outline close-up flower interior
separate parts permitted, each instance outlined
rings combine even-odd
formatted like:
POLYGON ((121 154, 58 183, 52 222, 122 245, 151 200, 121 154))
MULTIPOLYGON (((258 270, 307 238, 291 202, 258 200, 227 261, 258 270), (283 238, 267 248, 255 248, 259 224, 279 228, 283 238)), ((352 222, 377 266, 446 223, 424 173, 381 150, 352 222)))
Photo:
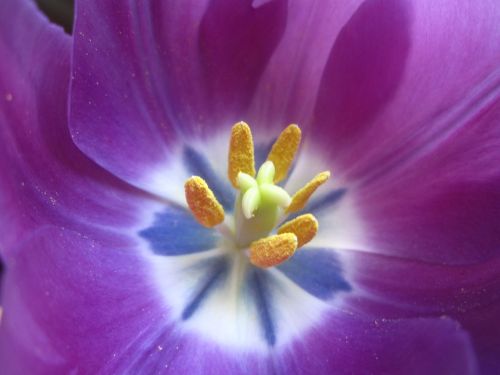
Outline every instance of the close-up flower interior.
POLYGON ((500 2, 496 0, 163 0, 0 0, 0 347, 0 374, 249 374, 498 375, 500 371, 500 2))

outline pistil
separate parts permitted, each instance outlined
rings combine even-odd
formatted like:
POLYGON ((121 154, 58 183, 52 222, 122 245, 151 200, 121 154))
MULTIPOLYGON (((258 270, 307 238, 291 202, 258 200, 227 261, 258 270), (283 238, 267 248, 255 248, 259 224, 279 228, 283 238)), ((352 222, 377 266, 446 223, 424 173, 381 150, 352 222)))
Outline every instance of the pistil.
POLYGON ((267 160, 259 169, 256 179, 245 173, 240 172, 238 176, 238 185, 240 189, 235 209, 235 235, 237 245, 242 248, 248 247, 252 242, 268 235, 275 227, 283 210, 287 208, 291 201, 289 194, 281 187, 274 185, 275 168, 273 162, 267 160))

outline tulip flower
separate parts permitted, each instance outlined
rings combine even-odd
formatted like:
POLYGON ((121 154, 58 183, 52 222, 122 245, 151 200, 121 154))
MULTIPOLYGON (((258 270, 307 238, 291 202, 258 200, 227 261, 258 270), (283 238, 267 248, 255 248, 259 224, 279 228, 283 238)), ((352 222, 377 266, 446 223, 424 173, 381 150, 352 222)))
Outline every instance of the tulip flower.
POLYGON ((78 1, 72 36, 50 22, 29 0, 3 0, 0 5, 0 254, 4 266, 1 297, 0 366, 3 374, 498 374, 500 367, 500 5, 496 0, 345 0, 251 0, 78 1))

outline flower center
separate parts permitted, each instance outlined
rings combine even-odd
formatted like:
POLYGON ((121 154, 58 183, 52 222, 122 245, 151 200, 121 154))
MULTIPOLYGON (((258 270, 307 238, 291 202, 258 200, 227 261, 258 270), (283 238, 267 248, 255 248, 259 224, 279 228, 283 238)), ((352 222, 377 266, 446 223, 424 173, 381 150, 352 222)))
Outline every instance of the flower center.
POLYGON ((185 194, 187 203, 196 220, 205 227, 214 227, 231 239, 239 250, 248 252, 252 264, 262 268, 272 267, 281 264, 292 256, 296 250, 314 238, 318 229, 318 222, 312 214, 300 215, 278 227, 288 216, 303 209, 311 196, 319 186, 326 182, 331 174, 327 171, 320 173, 292 196, 278 184, 285 180, 291 167, 301 139, 301 131, 297 125, 291 125, 284 129, 274 144, 266 160, 260 167, 257 174, 255 170, 253 138, 250 128, 245 122, 239 122, 233 126, 230 141, 228 161, 228 177, 234 188, 239 190, 235 203, 233 218, 226 217, 223 208, 206 182, 200 176, 193 176, 185 182, 185 194), (276 234, 271 234, 277 226, 276 234))
POLYGON ((272 161, 266 161, 260 168, 256 179, 249 175, 243 172, 239 172, 237 180, 240 191, 235 206, 235 224, 236 242, 239 247, 247 247, 254 241, 266 236, 274 229, 280 216, 280 208, 285 209, 290 205, 291 199, 288 193, 282 188, 274 184, 275 168, 272 161))

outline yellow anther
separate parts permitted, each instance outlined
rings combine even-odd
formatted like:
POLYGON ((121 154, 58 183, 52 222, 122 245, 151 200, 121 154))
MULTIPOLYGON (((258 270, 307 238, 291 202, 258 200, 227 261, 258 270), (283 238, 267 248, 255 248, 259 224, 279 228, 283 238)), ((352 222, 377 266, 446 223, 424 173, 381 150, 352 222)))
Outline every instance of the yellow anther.
POLYGON ((234 187, 238 189, 238 173, 241 172, 245 173, 253 177, 255 176, 254 155, 254 148, 252 134, 249 126, 244 122, 240 122, 233 125, 230 142, 228 161, 228 177, 234 187))
POLYGON ((265 268, 276 266, 290 258, 294 253, 297 248, 297 237, 292 233, 285 233, 267 237, 254 242, 250 246, 250 259, 251 263, 258 267, 265 268))
POLYGON ((185 186, 185 196, 189 207, 197 221, 202 225, 206 227, 213 227, 224 221, 224 210, 207 184, 203 179, 197 176, 193 176, 186 181, 185 186))
POLYGON ((318 230, 318 222, 316 218, 311 214, 306 214, 297 217, 294 219, 283 224, 277 231, 278 234, 288 233, 292 233, 296 235, 298 243, 297 247, 299 248, 306 244, 314 238, 318 230))
POLYGON ((330 171, 326 171, 318 174, 302 188, 294 194, 291 202, 286 211, 288 213, 296 212, 301 210, 304 208, 312 194, 316 191, 317 188, 328 180, 330 176, 330 171))
POLYGON ((297 125, 293 124, 284 129, 272 147, 267 159, 273 162, 276 170, 274 178, 274 182, 277 183, 281 181, 286 177, 300 143, 301 137, 301 130, 297 125))

